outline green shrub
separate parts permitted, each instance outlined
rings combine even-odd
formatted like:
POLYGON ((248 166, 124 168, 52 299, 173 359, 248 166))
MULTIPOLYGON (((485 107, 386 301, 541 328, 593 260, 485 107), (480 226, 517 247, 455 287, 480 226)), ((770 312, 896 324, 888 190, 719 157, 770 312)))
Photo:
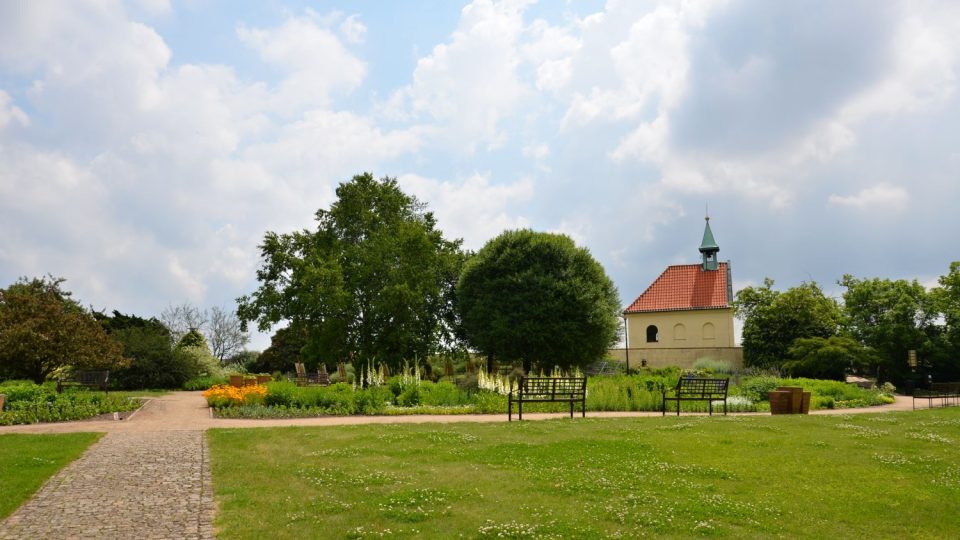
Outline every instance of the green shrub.
POLYGON ((297 390, 295 383, 284 381, 267 383, 267 394, 265 397, 265 404, 269 406, 281 406, 288 407, 293 404, 297 390))
POLYGON ((354 396, 354 407, 356 412, 360 414, 370 415, 383 414, 388 404, 392 401, 394 397, 391 391, 385 387, 371 387, 364 389, 355 391, 354 396))
POLYGON ((468 404, 470 401, 470 397, 467 393, 462 391, 455 385, 448 381, 436 382, 438 383, 426 382, 422 382, 420 389, 421 398, 420 403, 424 405, 433 406, 455 406, 468 404))
POLYGON ((824 409, 861 407, 888 404, 894 401, 892 397, 876 389, 863 389, 851 384, 839 381, 803 378, 780 378, 769 376, 754 377, 744 378, 738 388, 734 388, 732 393, 746 396, 756 402, 763 401, 768 401, 768 392, 782 386, 798 386, 811 393, 811 409, 824 409))
POLYGON ((195 377, 187 381, 183 385, 183 389, 190 391, 206 390, 215 385, 227 384, 228 381, 226 377, 204 376, 199 377, 195 377))
POLYGON ((102 414, 134 410, 140 406, 140 402, 121 396, 110 395, 99 392, 71 389, 59 394, 55 391, 55 384, 48 382, 41 386, 28 381, 9 381, 0 386, 0 392, 7 396, 4 409, 0 414, 0 425, 25 424, 41 422, 55 422, 85 419, 102 414))
POLYGON ((482 414, 499 413, 501 414, 506 411, 508 402, 507 396, 499 393, 482 390, 473 395, 477 412, 482 414))
POLYGON ((18 401, 35 401, 40 399, 46 395, 43 387, 27 380, 11 380, 0 384, 0 393, 6 394, 6 400, 7 404, 18 401))
POLYGON ((457 380, 457 385, 460 390, 467 393, 472 394, 479 390, 478 381, 478 377, 476 373, 468 373, 457 380))
MULTIPOLYGON (((419 386, 415 385, 410 385, 401 392, 399 396, 397 396, 397 404, 403 407, 407 407, 420 405, 422 401, 421 391, 419 386)), ((421 383, 424 384, 434 384, 432 383, 421 383)))
POLYGON ((587 409, 593 411, 648 411, 659 410, 662 399, 662 392, 659 386, 664 383, 659 377, 633 376, 616 376, 614 377, 596 377, 588 379, 587 409))
POLYGON ((711 373, 732 375, 737 370, 727 361, 710 358, 700 358, 693 365, 693 369, 700 371, 705 371, 711 373))
POLYGON ((354 390, 349 384, 339 383, 321 389, 324 390, 319 393, 320 399, 318 405, 328 410, 330 414, 341 415, 347 415, 355 413, 354 394, 354 390))
POLYGON ((764 401, 768 401, 768 392, 774 390, 779 386, 783 385, 781 379, 770 376, 757 376, 743 379, 740 384, 736 393, 746 397, 755 402, 764 401))

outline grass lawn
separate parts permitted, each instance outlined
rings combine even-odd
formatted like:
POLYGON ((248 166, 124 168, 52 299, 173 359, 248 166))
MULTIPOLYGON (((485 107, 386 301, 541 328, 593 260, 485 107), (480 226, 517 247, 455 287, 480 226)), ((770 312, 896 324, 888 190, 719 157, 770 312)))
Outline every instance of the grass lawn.
POLYGON ((67 464, 80 456, 87 447, 100 438, 103 434, 87 433, 76 433, 72 434, 41 435, 25 434, 0 434, 0 520, 10 514, 35 492, 50 477, 67 464))
POLYGON ((916 412, 837 416, 673 417, 659 418, 563 420, 483 424, 370 425, 341 427, 214 430, 209 432, 220 538, 602 538, 668 537, 827 538, 833 537, 926 538, 956 537, 960 521, 960 408, 916 412))

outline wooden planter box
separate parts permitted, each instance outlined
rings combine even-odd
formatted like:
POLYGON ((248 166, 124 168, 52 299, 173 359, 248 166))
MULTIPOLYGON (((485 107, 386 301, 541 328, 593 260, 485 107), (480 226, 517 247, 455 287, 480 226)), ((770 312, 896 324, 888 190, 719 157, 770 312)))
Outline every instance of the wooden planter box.
POLYGON ((771 414, 808 414, 810 405, 811 392, 804 392, 802 387, 779 387, 774 391, 767 392, 771 408, 771 414))
POLYGON ((0 412, 2 412, 5 401, 5 394, 0 394, 0 412))
POLYGON ((230 385, 238 388, 243 386, 244 382, 244 375, 230 375, 229 379, 230 381, 230 385))
POLYGON ((792 414, 792 396, 790 392, 784 391, 768 391, 768 397, 770 405, 771 414, 775 415, 780 414, 792 414))
POLYGON ((257 383, 258 384, 262 385, 272 381, 272 376, 268 375, 257 375, 256 379, 257 383))

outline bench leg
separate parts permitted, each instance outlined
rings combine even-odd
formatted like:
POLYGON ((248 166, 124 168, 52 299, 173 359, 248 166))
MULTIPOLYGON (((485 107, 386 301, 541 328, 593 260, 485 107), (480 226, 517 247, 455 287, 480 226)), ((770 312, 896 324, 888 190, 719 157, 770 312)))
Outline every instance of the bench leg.
POLYGON ((585 418, 585 397, 582 402, 582 417, 585 418))
POLYGON ((574 402, 572 399, 570 402, 570 418, 573 419, 574 415, 574 402))
POLYGON ((508 397, 508 422, 512 421, 512 395, 511 395, 509 396, 508 397))
POLYGON ((712 416, 712 399, 710 400, 708 400, 708 405, 709 415, 712 416))
POLYGON ((518 400, 518 421, 522 421, 522 405, 523 401, 522 400, 518 400))

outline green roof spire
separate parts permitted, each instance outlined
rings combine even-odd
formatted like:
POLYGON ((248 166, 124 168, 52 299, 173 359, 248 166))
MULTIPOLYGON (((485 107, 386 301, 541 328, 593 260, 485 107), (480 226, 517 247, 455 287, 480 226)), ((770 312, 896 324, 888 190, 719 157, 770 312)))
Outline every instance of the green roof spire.
POLYGON ((719 248, 714 238, 709 222, 709 214, 705 218, 706 223, 703 238, 699 250, 703 257, 703 261, 702 270, 717 270, 718 266, 717 255, 719 248))

